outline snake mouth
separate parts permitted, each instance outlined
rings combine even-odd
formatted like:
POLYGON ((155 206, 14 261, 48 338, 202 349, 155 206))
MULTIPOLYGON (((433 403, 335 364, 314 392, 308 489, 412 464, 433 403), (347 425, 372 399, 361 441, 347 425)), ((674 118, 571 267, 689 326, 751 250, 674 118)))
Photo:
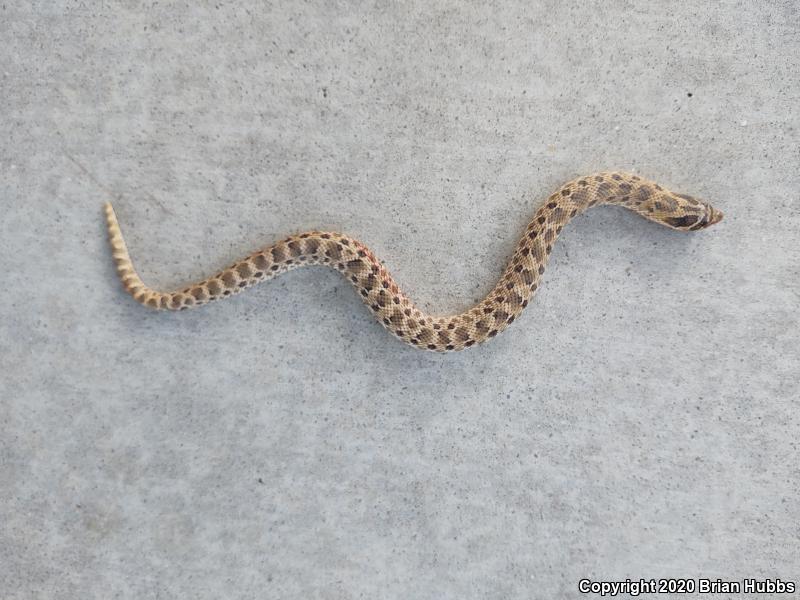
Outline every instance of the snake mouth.
POLYGON ((698 230, 707 228, 721 221, 724 216, 722 212, 710 206, 707 206, 707 212, 697 223, 690 228, 690 230, 698 230))

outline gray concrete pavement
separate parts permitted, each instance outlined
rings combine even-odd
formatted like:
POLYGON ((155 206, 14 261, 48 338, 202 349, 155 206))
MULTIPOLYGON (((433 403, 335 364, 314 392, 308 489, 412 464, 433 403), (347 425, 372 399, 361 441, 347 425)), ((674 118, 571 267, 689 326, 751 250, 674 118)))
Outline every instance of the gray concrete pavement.
POLYGON ((9 2, 0 9, 0 264, 5 283, 0 311, 0 596, 6 599, 211 598, 576 598, 579 578, 680 577, 800 579, 799 366, 800 232, 800 17, 796 2, 528 2, 448 3, 120 2, 9 2), (410 350, 383 332, 338 274, 319 269, 297 271, 227 302, 176 315, 147 312, 122 293, 108 255, 101 206, 113 199, 140 273, 154 286, 170 287, 204 275, 261 245, 306 228, 341 228, 370 245, 423 308, 444 312, 461 309, 487 293, 539 201, 571 177, 601 169, 632 170, 712 202, 727 214, 721 226, 689 236, 671 232, 612 207, 592 210, 564 230, 536 300, 508 331, 484 347, 445 357, 410 350))

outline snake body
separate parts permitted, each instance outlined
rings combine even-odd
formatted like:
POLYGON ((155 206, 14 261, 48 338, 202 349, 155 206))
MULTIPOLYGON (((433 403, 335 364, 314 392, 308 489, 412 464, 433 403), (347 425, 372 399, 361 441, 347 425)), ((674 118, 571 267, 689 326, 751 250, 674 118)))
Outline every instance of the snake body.
POLYGON ((575 179, 554 192, 534 215, 499 281, 483 300, 464 312, 449 316, 432 316, 416 307, 369 248, 354 238, 335 232, 311 231, 292 236, 247 256, 211 277, 174 292, 161 293, 146 286, 134 269, 114 211, 110 203, 105 206, 112 255, 125 290, 139 303, 157 310, 182 310, 199 307, 209 302, 234 295, 253 285, 304 265, 327 265, 341 272, 354 287, 381 324, 400 340, 417 348, 440 352, 462 350, 492 338, 509 326, 529 303, 538 287, 553 246, 563 227, 573 218, 593 206, 603 204, 622 206, 646 218, 676 230, 693 231, 708 227, 722 219, 722 213, 707 204, 688 195, 676 194, 640 176, 609 171, 575 179))

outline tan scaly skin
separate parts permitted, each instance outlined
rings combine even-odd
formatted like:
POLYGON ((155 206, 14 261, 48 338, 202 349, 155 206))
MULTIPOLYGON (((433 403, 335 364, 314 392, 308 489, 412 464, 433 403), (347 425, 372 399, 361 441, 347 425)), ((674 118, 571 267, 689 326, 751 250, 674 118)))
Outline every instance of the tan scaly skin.
POLYGON ((511 324, 528 304, 538 286, 554 243, 562 229, 573 217, 598 204, 610 204, 622 206, 669 228, 684 231, 703 229, 721 220, 722 213, 705 203, 686 195, 676 194, 636 175, 608 172, 575 179, 559 189, 539 208, 520 241, 508 265, 493 290, 480 302, 465 312, 449 316, 432 316, 420 310, 400 289, 396 282, 371 251, 359 241, 340 233, 312 231, 292 236, 252 254, 211 277, 174 292, 161 293, 147 287, 135 271, 111 204, 105 206, 112 253, 125 290, 139 303, 157 310, 184 310, 236 294, 255 284, 301 266, 323 264, 338 270, 351 282, 381 324, 400 340, 417 348, 440 352, 462 350, 492 338, 511 324))

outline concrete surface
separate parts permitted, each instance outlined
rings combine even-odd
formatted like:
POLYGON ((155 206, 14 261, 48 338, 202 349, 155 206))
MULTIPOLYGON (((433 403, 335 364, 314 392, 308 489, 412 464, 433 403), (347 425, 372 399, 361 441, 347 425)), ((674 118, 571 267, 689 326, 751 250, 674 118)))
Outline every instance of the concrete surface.
POLYGON ((800 17, 796 2, 596 2, 383 3, 9 2, 0 8, 0 169, 2 302, 0 310, 0 594, 4 599, 217 598, 574 598, 580 578, 680 577, 800 579, 799 393, 800 202, 800 17), (727 213, 721 226, 689 236, 671 232, 613 208, 594 209, 563 232, 539 295, 515 325, 487 346, 447 357, 410 350, 384 333, 337 274, 316 268, 294 273, 230 301, 180 315, 146 312, 120 291, 106 245, 100 207, 113 199, 141 274, 155 286, 179 286, 287 233, 313 227, 341 228, 370 244, 414 297, 429 310, 458 311, 489 290, 535 207, 556 185, 578 174, 609 168, 635 170, 675 189, 705 197, 727 213))

